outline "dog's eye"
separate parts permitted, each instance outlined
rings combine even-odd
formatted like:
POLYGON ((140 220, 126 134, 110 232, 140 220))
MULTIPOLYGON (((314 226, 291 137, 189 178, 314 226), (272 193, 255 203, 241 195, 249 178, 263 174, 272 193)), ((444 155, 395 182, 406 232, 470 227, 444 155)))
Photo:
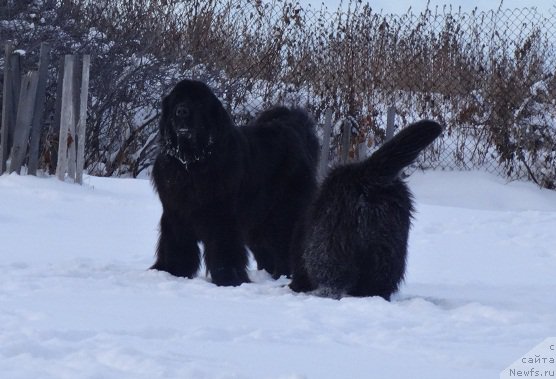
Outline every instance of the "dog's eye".
POLYGON ((188 111, 187 107, 183 104, 180 104, 176 107, 175 112, 175 116, 179 118, 183 118, 187 116, 188 115, 188 111))

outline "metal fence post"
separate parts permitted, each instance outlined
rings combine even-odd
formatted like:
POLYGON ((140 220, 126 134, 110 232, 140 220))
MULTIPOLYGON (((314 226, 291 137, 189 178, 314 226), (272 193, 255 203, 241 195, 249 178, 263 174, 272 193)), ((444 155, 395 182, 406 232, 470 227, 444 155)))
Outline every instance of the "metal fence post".
POLYGON ((394 106, 390 106, 387 111, 387 122, 385 136, 385 141, 389 140, 393 137, 394 133, 395 125, 395 115, 396 111, 394 106))
POLYGON ((323 128, 323 137, 320 157, 318 173, 317 177, 319 181, 322 181, 325 177, 327 173, 330 148, 330 144, 332 124, 332 118, 333 110, 329 107, 325 112, 325 122, 323 128))
POLYGON ((342 127, 342 141, 341 145, 342 149, 341 154, 341 163, 344 164, 348 162, 351 137, 351 133, 352 125, 350 120, 346 118, 343 122, 342 127))

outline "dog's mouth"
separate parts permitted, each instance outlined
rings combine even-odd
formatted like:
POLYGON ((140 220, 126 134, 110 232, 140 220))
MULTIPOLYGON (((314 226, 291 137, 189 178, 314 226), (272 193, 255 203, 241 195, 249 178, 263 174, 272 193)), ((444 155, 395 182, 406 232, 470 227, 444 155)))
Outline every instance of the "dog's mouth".
POLYGON ((196 140, 191 132, 185 131, 182 133, 178 132, 177 135, 176 154, 176 158, 183 164, 190 162, 197 161, 201 154, 202 149, 198 145, 196 140))
POLYGON ((167 145, 167 153, 175 158, 183 164, 187 169, 190 164, 205 160, 212 153, 211 146, 214 142, 212 136, 208 136, 205 140, 188 129, 176 129, 176 143, 167 145))
POLYGON ((188 139, 188 140, 192 139, 193 135, 193 134, 190 129, 186 128, 181 128, 176 130, 176 133, 179 139, 188 139))

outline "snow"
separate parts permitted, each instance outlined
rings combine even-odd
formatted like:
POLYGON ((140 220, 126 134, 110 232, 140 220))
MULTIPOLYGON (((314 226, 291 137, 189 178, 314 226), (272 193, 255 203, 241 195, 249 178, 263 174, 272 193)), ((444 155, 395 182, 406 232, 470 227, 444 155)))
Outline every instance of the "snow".
POLYGON ((0 370, 2 377, 14 379, 85 378, 121 379, 162 378, 258 378, 289 379, 314 378, 497 378, 501 371, 556 330, 556 193, 524 182, 508 182, 484 172, 415 172, 408 180, 417 201, 417 213, 411 234, 407 278, 398 295, 389 303, 379 298, 345 298, 340 301, 293 293, 285 287, 289 279, 272 280, 266 273, 250 268, 251 283, 235 288, 218 288, 202 277, 188 280, 145 269, 152 263, 161 208, 148 180, 87 177, 83 186, 60 182, 53 178, 7 175, 0 177, 0 370))

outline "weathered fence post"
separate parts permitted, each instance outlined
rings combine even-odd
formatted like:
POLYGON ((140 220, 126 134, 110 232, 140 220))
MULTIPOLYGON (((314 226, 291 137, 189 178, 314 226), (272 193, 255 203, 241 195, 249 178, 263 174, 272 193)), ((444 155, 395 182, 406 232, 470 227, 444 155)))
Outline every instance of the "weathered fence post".
POLYGON ((359 161, 363 160, 367 158, 367 142, 368 141, 364 140, 361 142, 358 141, 356 148, 356 160, 359 161))
POLYGON ((76 74, 76 65, 75 56, 66 54, 64 62, 64 67, 61 100, 58 160, 56 171, 57 178, 64 181, 66 172, 71 179, 78 183, 82 184, 84 161, 86 117, 89 81, 90 55, 83 55, 83 61, 81 75, 76 74), (74 101, 77 95, 79 101, 74 101), (80 81, 76 79, 80 77, 80 81))
MULTIPOLYGON (((10 68, 12 76, 12 91, 14 95, 16 105, 19 98, 21 81, 21 56, 18 50, 13 50, 10 59, 10 68)), ((15 115, 16 110, 14 110, 15 115)))
POLYGON ((59 136, 59 142, 58 159, 56 171, 56 175, 60 181, 64 181, 66 172, 68 165, 68 158, 67 154, 68 150, 68 133, 72 128, 74 121, 73 88, 73 76, 74 56, 66 54, 64 62, 64 71, 62 89, 61 116, 59 136))
POLYGON ((341 163, 344 164, 348 162, 350 146, 351 136, 352 125, 351 121, 347 118, 343 121, 342 127, 343 129, 342 133, 341 154, 341 163))
POLYGON ((14 130, 13 144, 10 156, 10 164, 9 173, 15 172, 19 173, 26 153, 33 116, 37 91, 38 79, 38 72, 32 71, 25 75, 21 83, 20 97, 18 106, 15 131, 14 130))
POLYGON ((29 147, 28 174, 35 175, 38 169, 39 153, 41 130, 46 94, 46 87, 48 72, 50 46, 46 43, 41 43, 40 52, 39 69, 39 73, 36 98, 35 103, 35 111, 33 116, 31 133, 29 147))
POLYGON ((14 135, 16 125, 17 109, 19 102, 19 98, 21 82, 20 71, 20 53, 14 52, 12 43, 9 40, 6 44, 5 57, 5 66, 3 90, 3 101, 2 124, 1 138, 2 138, 0 158, 0 174, 8 169, 7 164, 9 157, 14 135))
POLYGON ((76 182, 82 185, 83 177, 84 162, 86 131, 87 105, 89 81, 90 59, 90 55, 84 55, 83 58, 81 81, 80 103, 79 108, 79 115, 77 127, 77 147, 76 182))
POLYGON ((317 177, 320 182, 325 178, 327 173, 329 156, 330 146, 330 140, 332 125, 332 116, 333 112, 331 108, 327 108, 325 112, 325 122, 323 128, 323 137, 320 158, 318 173, 317 177))
POLYGON ((12 81, 10 65, 10 58, 13 49, 11 41, 7 41, 5 48, 4 70, 3 91, 2 112, 2 116, 0 132, 0 175, 6 171, 6 164, 8 159, 9 149, 8 141, 9 131, 11 128, 10 123, 15 122, 12 118, 13 113, 12 110, 13 106, 12 85, 12 81))
POLYGON ((390 106, 387 111, 387 122, 385 136, 385 141, 389 140, 393 137, 394 133, 395 123, 395 115, 396 111, 394 106, 390 106))
MULTIPOLYGON (((56 95, 55 102, 54 117, 52 125, 52 132, 55 137, 56 135, 59 141, 59 138, 61 119, 63 78, 64 76, 64 57, 58 61, 58 71, 56 83, 56 95)), ((50 151, 48 152, 50 159, 49 174, 55 174, 57 165, 59 144, 52 143, 50 147, 50 151)))
POLYGON ((68 177, 76 181, 77 161, 77 147, 78 143, 77 132, 77 124, 80 112, 80 93, 82 70, 82 65, 78 55, 75 55, 73 71, 73 76, 72 93, 74 115, 73 119, 74 121, 70 128, 68 140, 68 164, 67 171, 68 177))
POLYGON ((20 93, 21 85, 21 58, 20 54, 14 51, 10 57, 11 84, 12 96, 12 109, 11 107, 12 114, 10 117, 12 118, 12 122, 10 122, 10 128, 8 131, 8 151, 13 142, 13 138, 16 122, 17 113, 17 109, 19 102, 20 93))

